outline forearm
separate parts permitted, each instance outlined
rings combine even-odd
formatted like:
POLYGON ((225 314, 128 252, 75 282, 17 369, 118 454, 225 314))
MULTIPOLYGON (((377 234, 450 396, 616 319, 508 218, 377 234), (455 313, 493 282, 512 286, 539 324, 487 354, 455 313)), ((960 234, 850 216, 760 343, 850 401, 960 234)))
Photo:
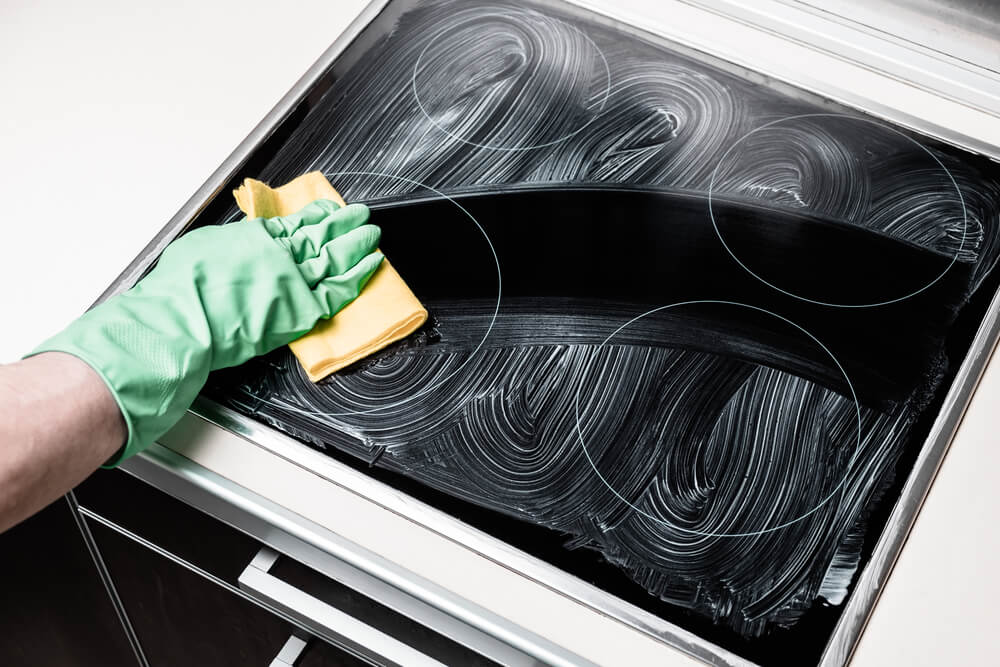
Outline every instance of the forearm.
POLYGON ((58 352, 48 352, 8 365, 0 366, 0 403, 3 407, 0 427, 0 533, 36 512, 75 486, 115 454, 127 438, 126 426, 117 404, 99 375, 84 362, 71 355, 58 352))

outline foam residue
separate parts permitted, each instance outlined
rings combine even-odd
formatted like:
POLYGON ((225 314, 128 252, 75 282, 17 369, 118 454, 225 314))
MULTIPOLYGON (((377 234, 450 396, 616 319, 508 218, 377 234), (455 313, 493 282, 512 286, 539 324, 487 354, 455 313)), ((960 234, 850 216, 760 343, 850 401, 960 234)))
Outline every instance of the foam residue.
MULTIPOLYGON (((441 322, 441 341, 424 348, 413 347, 354 372, 334 375, 322 386, 309 382, 291 354, 284 350, 251 367, 227 391, 227 403, 322 448, 335 447, 410 476, 459 498, 571 535, 599 551, 659 598, 697 610, 745 634, 759 634, 771 623, 788 624, 835 584, 857 561, 860 543, 843 539, 861 515, 900 452, 907 419, 862 408, 862 441, 858 451, 856 406, 852 399, 781 370, 690 349, 636 344, 660 326, 638 327, 621 344, 601 346, 600 341, 621 321, 598 308, 569 311, 529 304, 517 314, 499 318, 486 348, 472 356, 487 309, 471 303, 430 303, 441 322), (574 398, 581 387, 582 427, 590 456, 614 492, 594 473, 580 446, 574 414, 574 398), (438 383, 462 363, 465 369, 414 401, 399 402, 425 386, 438 383), (801 517, 782 530, 751 534, 801 517)), ((698 327, 675 335, 693 339, 704 334, 698 327)))

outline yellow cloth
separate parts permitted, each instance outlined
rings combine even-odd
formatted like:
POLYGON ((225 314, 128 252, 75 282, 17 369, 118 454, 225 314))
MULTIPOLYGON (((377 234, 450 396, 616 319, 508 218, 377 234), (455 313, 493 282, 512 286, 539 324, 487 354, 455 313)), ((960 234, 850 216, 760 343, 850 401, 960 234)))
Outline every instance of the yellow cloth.
MULTIPOLYGON (((427 320, 427 312, 388 260, 384 259, 359 296, 329 320, 321 320, 307 335, 289 344, 311 381, 315 382, 405 337, 420 327, 427 320)), ((278 188, 272 188, 260 181, 248 178, 234 193, 238 205, 249 218, 287 215, 295 212, 314 200, 322 198, 333 200, 343 206, 345 202, 321 172, 310 172, 278 188)))

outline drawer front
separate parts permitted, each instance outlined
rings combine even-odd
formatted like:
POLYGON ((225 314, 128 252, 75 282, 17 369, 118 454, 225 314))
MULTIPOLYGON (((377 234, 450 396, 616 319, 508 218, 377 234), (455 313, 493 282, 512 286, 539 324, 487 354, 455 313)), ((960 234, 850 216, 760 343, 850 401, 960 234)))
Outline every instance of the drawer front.
MULTIPOLYGON (((494 665, 498 663, 424 625, 416 613, 412 617, 375 600, 348 584, 360 581, 346 568, 340 568, 341 582, 275 550, 263 542, 118 470, 97 472, 77 489, 76 496, 144 647, 153 664, 269 664, 283 656, 297 655, 293 664, 323 664, 323 651, 336 655, 339 664, 413 665, 494 665), (295 652, 296 643, 310 637, 301 654, 295 652)), ((534 664, 525 658, 505 664, 534 664)))
MULTIPOLYGON (((222 667, 273 664, 290 637, 298 630, 296 626, 253 602, 235 595, 222 587, 100 522, 90 520, 89 526, 98 545, 149 665, 213 665, 222 667)), ((311 652, 313 664, 350 666, 369 664, 325 642, 306 641, 294 664, 300 665, 311 652)))

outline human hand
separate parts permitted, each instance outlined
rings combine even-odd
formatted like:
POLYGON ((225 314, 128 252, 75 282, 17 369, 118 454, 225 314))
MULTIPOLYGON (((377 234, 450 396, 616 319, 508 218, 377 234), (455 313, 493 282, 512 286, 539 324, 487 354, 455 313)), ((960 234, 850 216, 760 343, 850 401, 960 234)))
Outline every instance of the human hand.
POLYGON ((32 352, 63 351, 79 357, 97 371, 110 389, 122 411, 129 431, 127 443, 111 465, 144 448, 171 427, 191 404, 212 370, 233 366, 288 343, 309 332, 320 318, 329 318, 357 297, 384 257, 376 250, 381 235, 378 227, 368 224, 369 209, 357 203, 341 208, 334 202, 319 199, 289 217, 261 218, 192 230, 168 246, 152 271, 129 290, 100 304, 32 352))

